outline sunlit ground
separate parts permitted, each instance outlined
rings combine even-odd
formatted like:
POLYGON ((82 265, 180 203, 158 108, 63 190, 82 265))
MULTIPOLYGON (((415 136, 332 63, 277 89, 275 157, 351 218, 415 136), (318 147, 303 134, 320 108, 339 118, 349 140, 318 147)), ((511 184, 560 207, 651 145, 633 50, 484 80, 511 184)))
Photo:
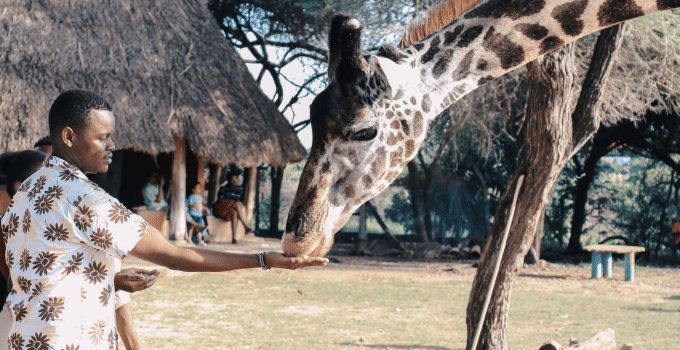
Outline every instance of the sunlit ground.
MULTIPOLYGON (((471 283, 475 270, 470 264, 450 261, 398 262, 367 258, 338 257, 341 263, 326 267, 294 271, 270 271, 250 270, 215 274, 165 272, 154 287, 133 297, 134 319, 145 349, 427 349, 440 350, 465 348, 465 311, 471 283)), ((589 280, 590 267, 553 265, 546 268, 525 269, 513 289, 508 334, 511 349, 536 349, 546 340, 553 339, 565 345, 570 338, 585 339, 598 331, 613 327, 619 346, 627 342, 637 349, 678 349, 677 325, 680 320, 680 268, 638 268, 635 283, 623 282, 623 265, 619 262, 614 265, 615 280, 589 280)), ((252 243, 239 245, 239 250, 250 251, 276 248, 276 241, 267 241, 264 246, 252 243)))

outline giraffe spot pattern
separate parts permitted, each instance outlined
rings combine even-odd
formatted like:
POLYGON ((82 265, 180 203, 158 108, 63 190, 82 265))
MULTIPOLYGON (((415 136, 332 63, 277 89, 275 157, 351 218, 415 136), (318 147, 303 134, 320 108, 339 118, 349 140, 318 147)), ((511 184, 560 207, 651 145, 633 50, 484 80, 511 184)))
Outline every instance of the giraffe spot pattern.
POLYGON ((519 45, 515 43, 506 36, 496 33, 491 33, 484 42, 484 48, 493 52, 499 59, 501 63, 501 67, 504 69, 508 69, 521 63, 524 59, 524 49, 519 45))
POLYGON ((549 30, 543 26, 538 24, 520 23, 515 26, 515 29, 519 31, 528 38, 535 40, 540 40, 544 38, 548 34, 549 30))
POLYGON ((462 31, 464 27, 463 25, 458 25, 452 30, 454 31, 448 31, 444 33, 444 43, 445 45, 449 45, 453 43, 462 31))
POLYGON ((385 168, 386 162, 386 154, 382 151, 378 151, 376 157, 374 161, 371 165, 371 173, 375 173, 373 174, 379 173, 385 168))
POLYGON ((362 181, 365 187, 371 187, 373 180, 371 176, 367 174, 362 177, 362 181))
POLYGON ((559 47, 564 44, 563 40, 555 36, 549 36, 542 41, 539 48, 539 54, 544 54, 553 50, 559 47))
POLYGON ((572 2, 566 3, 555 7, 551 13, 551 16, 559 22, 562 29, 567 35, 576 36, 580 34, 584 27, 584 23, 580 18, 587 6, 589 0, 578 0, 572 2))
POLYGON ((431 100, 428 93, 427 95, 424 95, 421 103, 421 107, 424 112, 427 113, 430 111, 431 105, 431 100))
POLYGON ((411 104, 416 105, 417 101, 415 97, 416 96, 412 96, 410 99, 411 104))
POLYGON ((396 135, 391 133, 392 134, 389 134, 386 140, 387 145, 392 146, 396 144, 398 139, 396 135))
POLYGON ((415 146, 415 141, 413 140, 408 140, 405 144, 405 151, 406 151, 405 155, 404 155, 406 159, 408 159, 412 157, 414 155, 416 147, 415 146))
POLYGON ((606 0, 600 7, 597 15, 600 26, 606 26, 620 22, 643 15, 644 13, 640 7, 632 0, 606 0))
POLYGON ((467 29, 461 34, 460 39, 456 45, 462 48, 466 47, 479 36, 482 32, 484 28, 480 25, 476 25, 478 26, 474 26, 467 29))
POLYGON ((494 18, 509 17, 515 20, 519 18, 529 16, 540 12, 545 7, 545 0, 491 0, 478 6, 464 15, 464 18, 470 18, 489 17, 494 18))
POLYGON ((432 73, 434 78, 438 78, 444 73, 445 73, 453 57, 453 49, 447 49, 440 57, 434 66, 432 73))
POLYGON ((425 64, 431 61, 438 52, 439 54, 440 50, 439 46, 441 39, 437 36, 436 36, 431 40, 429 49, 425 52, 421 58, 421 63, 425 64))
POLYGON ((482 85, 489 81, 493 79, 494 77, 490 75, 487 75, 487 76, 480 78, 478 82, 478 86, 481 85, 482 85))
POLYGON ((401 127, 403 131, 406 135, 409 135, 410 133, 410 129, 407 121, 403 119, 399 122, 401 122, 401 127))
POLYGON ((473 50, 471 50, 466 53, 457 69, 453 72, 453 76, 452 76, 454 80, 462 80, 469 74, 472 61, 474 54, 473 50))
POLYGON ((484 71, 488 67, 488 63, 487 61, 483 59, 479 59, 477 63, 476 69, 480 71, 484 71))
POLYGON ((414 47, 417 51, 421 51, 424 47, 425 45, 422 43, 417 43, 413 45, 414 47))
POLYGON ((416 112, 414 117, 413 122, 414 137, 419 137, 424 131, 424 124, 425 126, 424 118, 422 113, 418 111, 419 112, 416 112))

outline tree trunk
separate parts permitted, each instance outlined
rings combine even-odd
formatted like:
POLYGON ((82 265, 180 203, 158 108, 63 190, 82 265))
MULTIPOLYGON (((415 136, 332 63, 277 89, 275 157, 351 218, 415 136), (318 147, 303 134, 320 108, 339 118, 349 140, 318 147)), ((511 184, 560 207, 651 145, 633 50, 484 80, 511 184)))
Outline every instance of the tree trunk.
POLYGON ((582 175, 578 179, 576 185, 571 224, 569 241, 567 249, 572 252, 576 252, 581 250, 580 238, 582 233, 586 217, 586 208, 589 189, 595 177, 597 163, 607 152, 607 145, 596 137, 596 139, 593 143, 591 150, 584 164, 582 175))
POLYGON ((272 185, 271 190, 270 217, 269 219, 270 223, 270 234, 274 236, 274 237, 278 237, 279 233, 278 227, 279 225, 279 215, 281 195, 281 190, 284 172, 285 167, 276 167, 272 166, 271 169, 270 176, 272 185))
POLYGON ((574 46, 570 45, 536 60, 528 65, 529 95, 525 116, 522 153, 519 164, 498 206, 491 232, 486 242, 473 283, 467 309, 467 349, 471 350, 475 329, 481 316, 481 309, 489 289, 493 290, 492 299, 484 322, 478 349, 508 349, 505 334, 511 289, 533 240, 533 236, 550 199, 550 195, 566 162, 596 131, 600 121, 585 118, 592 114, 600 94, 589 91, 590 87, 599 87, 608 74, 610 58, 603 62, 603 57, 613 52, 608 43, 611 39, 620 43, 618 36, 619 27, 612 27, 617 35, 600 34, 578 103, 572 116, 570 102, 574 87, 574 46), (494 265, 499 255, 502 236, 512 201, 512 192, 521 173, 527 176, 520 192, 515 214, 495 287, 490 285, 494 265))
POLYGON ((571 151, 572 131, 571 119, 569 118, 571 94, 573 93, 574 65, 573 45, 569 45, 563 49, 528 64, 529 89, 525 120, 525 133, 523 141, 523 152, 519 165, 499 203, 491 233, 487 239, 473 284, 467 310, 468 349, 470 349, 486 294, 491 287, 494 291, 479 342, 479 349, 507 349, 505 333, 511 288, 531 244, 552 190, 571 151), (526 179, 519 195, 514 222, 512 223, 496 286, 490 286, 494 263, 498 258, 503 233, 512 199, 512 191, 515 187, 520 174, 526 174, 526 179))
MULTIPOLYGON (((541 252, 541 246, 544 235, 545 209, 544 212, 540 217, 540 221, 536 226, 536 230, 534 234, 534 239, 526 258, 525 262, 529 264, 535 264, 540 266, 541 252)), ((550 194, 549 198, 553 196, 550 194)))
POLYGON ((172 169, 172 184, 173 188, 171 206, 170 228, 169 239, 174 240, 183 239, 186 234, 186 217, 185 208, 186 186, 186 143, 183 137, 173 134, 174 145, 172 169))
POLYGON ((414 219, 414 228, 419 239, 423 242, 428 242, 429 240, 421 206, 422 201, 422 197, 420 194, 420 182, 418 178, 418 168, 415 160, 408 163, 409 177, 409 189, 414 219))

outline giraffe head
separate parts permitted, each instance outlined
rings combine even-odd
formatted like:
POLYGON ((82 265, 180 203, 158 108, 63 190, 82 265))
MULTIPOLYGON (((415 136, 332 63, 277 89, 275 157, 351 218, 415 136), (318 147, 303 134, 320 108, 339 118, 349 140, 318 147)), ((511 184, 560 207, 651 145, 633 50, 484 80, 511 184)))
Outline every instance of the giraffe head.
POLYGON ((416 93, 417 84, 410 84, 417 72, 406 60, 410 52, 384 46, 377 56, 363 57, 360 45, 361 25, 357 20, 341 14, 332 19, 329 40, 328 86, 316 96, 310 108, 313 143, 299 182, 298 189, 289 213, 282 244, 283 251, 289 255, 300 256, 304 255, 321 256, 327 253, 333 242, 333 235, 341 228, 360 205, 380 193, 399 175, 406 164, 414 157, 426 131, 426 115, 431 103, 427 95, 416 93))

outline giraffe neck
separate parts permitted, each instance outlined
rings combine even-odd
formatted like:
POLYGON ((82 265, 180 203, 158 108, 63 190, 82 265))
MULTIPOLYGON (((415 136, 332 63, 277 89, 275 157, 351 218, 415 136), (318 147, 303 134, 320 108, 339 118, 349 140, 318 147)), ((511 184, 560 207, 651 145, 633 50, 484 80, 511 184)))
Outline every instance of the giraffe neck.
POLYGON ((453 103, 487 81, 500 76, 527 63, 548 52, 584 36, 620 22, 662 10, 680 6, 680 0, 578 0, 567 2, 560 0, 489 0, 482 2, 471 10, 429 37, 405 49, 406 57, 405 62, 415 83, 408 85, 429 102, 430 107, 422 112, 430 121, 453 103))

